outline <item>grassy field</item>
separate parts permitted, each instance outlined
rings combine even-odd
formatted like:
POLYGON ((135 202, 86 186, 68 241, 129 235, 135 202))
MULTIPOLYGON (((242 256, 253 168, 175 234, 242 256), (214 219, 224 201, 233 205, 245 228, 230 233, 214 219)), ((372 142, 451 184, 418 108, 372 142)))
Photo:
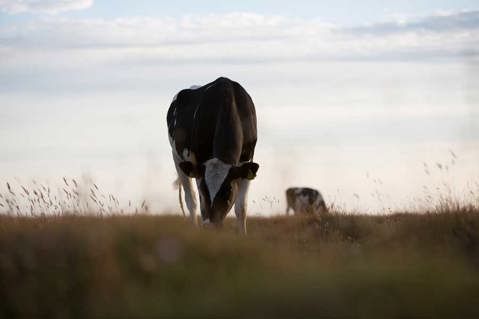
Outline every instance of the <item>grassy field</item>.
POLYGON ((249 237, 238 236, 234 229, 234 219, 229 220, 223 230, 195 229, 181 217, 144 215, 100 217, 0 217, 0 318, 31 317, 64 318, 106 317, 141 318, 151 317, 284 318, 479 318, 479 210, 472 208, 429 214, 399 214, 384 216, 330 214, 320 217, 295 217, 249 218, 249 237))

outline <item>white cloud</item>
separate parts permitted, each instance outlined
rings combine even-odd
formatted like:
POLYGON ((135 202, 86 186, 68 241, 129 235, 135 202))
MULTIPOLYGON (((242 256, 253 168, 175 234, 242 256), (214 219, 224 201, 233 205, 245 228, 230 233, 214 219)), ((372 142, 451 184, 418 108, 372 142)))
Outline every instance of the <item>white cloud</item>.
POLYGON ((69 19, 51 16, 13 23, 0 29, 0 68, 8 85, 33 70, 40 77, 43 71, 60 73, 75 70, 98 69, 103 67, 115 70, 134 67, 148 69, 160 66, 179 65, 236 65, 295 62, 364 61, 406 61, 440 59, 459 61, 471 60, 479 55, 479 26, 474 17, 479 15, 478 10, 439 16, 411 19, 400 24, 392 22, 353 28, 344 28, 313 19, 299 19, 251 13, 237 13, 185 16, 177 18, 154 18, 136 17, 117 19, 69 19))
POLYGON ((395 19, 391 21, 350 28, 349 31, 356 32, 362 34, 386 34, 408 32, 412 31, 417 32, 445 32, 475 29, 479 29, 479 11, 464 11, 455 13, 447 12, 439 12, 433 15, 420 17, 414 16, 402 16, 398 15, 395 19))
POLYGON ((87 59, 95 59, 133 63, 241 63, 326 60, 379 60, 386 59, 405 60, 444 57, 464 57, 478 54, 479 32, 479 11, 472 11, 446 15, 427 17, 408 21, 383 23, 353 28, 344 28, 327 24, 314 19, 296 19, 279 16, 244 13, 214 14, 176 18, 128 18, 107 20, 95 19, 76 19, 50 18, 18 23, 0 30, 0 54, 4 61, 18 60, 19 55, 26 54, 32 57, 39 54, 45 57, 46 64, 50 55, 69 54, 73 57, 88 51, 87 59))
POLYGON ((10 14, 15 14, 27 12, 42 13, 54 14, 65 11, 78 10, 85 9, 91 6, 94 0, 0 0, 0 11, 6 12, 10 14))

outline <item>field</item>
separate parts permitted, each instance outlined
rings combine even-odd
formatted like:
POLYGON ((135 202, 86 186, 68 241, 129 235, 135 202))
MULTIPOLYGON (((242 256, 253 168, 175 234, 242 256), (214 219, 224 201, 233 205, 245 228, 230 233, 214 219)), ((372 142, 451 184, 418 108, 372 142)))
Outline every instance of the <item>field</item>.
POLYGON ((195 229, 182 217, 143 215, 98 217, 79 216, 25 217, 0 217, 0 318, 29 317, 64 318, 106 317, 141 318, 153 317, 282 318, 326 317, 331 318, 479 318, 479 211, 475 208, 457 208, 437 213, 411 214, 396 214, 385 216, 350 215, 334 213, 316 217, 249 218, 249 234, 246 238, 235 233, 234 219, 228 219, 224 229, 195 229))

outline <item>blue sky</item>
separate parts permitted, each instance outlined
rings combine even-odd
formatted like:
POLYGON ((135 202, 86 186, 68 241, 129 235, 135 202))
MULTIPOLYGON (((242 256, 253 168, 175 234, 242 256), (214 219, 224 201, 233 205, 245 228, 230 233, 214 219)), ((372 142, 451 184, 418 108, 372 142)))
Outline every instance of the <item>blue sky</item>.
POLYGON ((359 1, 350 0, 326 1, 309 0, 309 1, 259 0, 197 1, 176 1, 172 2, 154 1, 140 1, 130 0, 121 2, 110 0, 108 1, 98 1, 89 10, 78 14, 104 18, 132 16, 178 16, 186 14, 201 14, 233 12, 237 11, 313 18, 317 18, 326 22, 343 25, 351 25, 374 22, 388 19, 392 14, 417 15, 427 15, 440 11, 457 11, 479 9, 478 1, 468 0, 410 1, 404 0, 390 1, 385 5, 384 1, 373 0, 359 1))
MULTIPOLYGON (((387 19, 392 15, 428 15, 439 12, 455 12, 463 10, 474 10, 479 8, 478 2, 474 0, 457 0, 415 1, 401 0, 384 2, 379 0, 354 1, 350 0, 325 1, 305 0, 300 1, 272 0, 242 0, 214 1, 210 0, 202 1, 161 1, 129 0, 122 1, 106 0, 95 1, 91 6, 84 9, 68 13, 68 16, 106 18, 136 16, 177 16, 187 14, 200 14, 233 12, 237 11, 305 17, 315 17, 331 23, 346 25, 375 22, 387 19)), ((14 17, 2 13, 2 19, 14 17)), ((7 3, 16 1, 3 1, 7 3)))
POLYGON ((461 195, 469 183, 479 177, 479 90, 479 1, 388 1, 385 7, 383 1, 241 1, 148 1, 37 0, 33 1, 0 0, 0 180, 47 180, 52 183, 61 176, 88 176, 124 199, 147 199, 157 211, 177 208, 176 197, 170 182, 175 178, 166 131, 165 114, 173 96, 182 88, 211 81, 219 76, 227 76, 240 82, 252 95, 257 107, 260 136, 256 155, 261 168, 252 190, 252 211, 273 213, 282 210, 283 190, 292 184, 318 187, 328 199, 351 209, 378 210, 385 204, 372 196, 379 186, 365 176, 373 176, 384 181, 379 190, 388 198, 387 205, 403 208, 423 193, 423 185, 442 185, 445 180, 461 195), (450 149, 458 154, 457 165, 446 174, 424 175, 423 163, 450 162, 450 149), (262 201, 265 197, 278 199, 280 204, 270 207, 262 201))

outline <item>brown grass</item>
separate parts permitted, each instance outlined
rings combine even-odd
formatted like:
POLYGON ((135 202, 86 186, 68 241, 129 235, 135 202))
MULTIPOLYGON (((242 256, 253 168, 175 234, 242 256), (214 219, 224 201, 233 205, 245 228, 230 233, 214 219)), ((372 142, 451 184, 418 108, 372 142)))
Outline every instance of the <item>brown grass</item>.
POLYGON ((249 237, 236 235, 233 219, 228 219, 223 230, 194 229, 185 219, 179 217, 146 215, 95 217, 82 216, 22 217, 0 217, 0 317, 46 317, 50 318, 83 317, 283 317, 388 318, 392 317, 449 318, 473 318, 479 315, 479 211, 471 207, 438 213, 378 216, 330 214, 319 217, 249 218, 249 237))

